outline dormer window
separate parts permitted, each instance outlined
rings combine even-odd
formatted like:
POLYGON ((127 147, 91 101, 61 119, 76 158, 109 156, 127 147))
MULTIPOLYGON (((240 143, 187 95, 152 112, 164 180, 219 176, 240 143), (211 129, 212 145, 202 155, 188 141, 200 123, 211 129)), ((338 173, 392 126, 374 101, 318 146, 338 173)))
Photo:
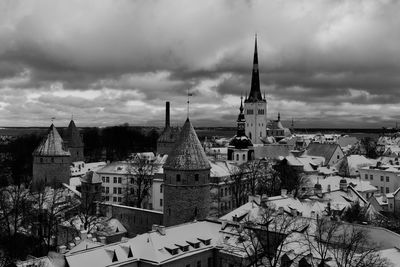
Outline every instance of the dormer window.
POLYGON ((175 255, 178 254, 178 248, 171 248, 165 247, 165 248, 171 255, 175 255))
POLYGON ((192 247, 196 249, 200 247, 200 242, 195 241, 193 242, 188 241, 186 242, 192 246, 192 247))
POLYGON ((211 239, 210 238, 206 239, 198 238, 198 240, 199 240, 205 245, 210 245, 211 241, 211 239))

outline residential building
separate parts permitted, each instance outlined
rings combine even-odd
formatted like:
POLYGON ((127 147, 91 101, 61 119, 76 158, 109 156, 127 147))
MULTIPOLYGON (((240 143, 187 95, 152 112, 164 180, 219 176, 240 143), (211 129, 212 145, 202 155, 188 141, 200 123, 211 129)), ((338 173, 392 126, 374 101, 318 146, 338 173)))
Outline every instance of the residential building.
POLYGON ((377 187, 380 193, 386 193, 384 194, 392 193, 397 190, 400 186, 400 165, 382 164, 379 162, 374 166, 363 167, 359 169, 360 178, 365 181, 369 181, 373 186, 377 187))

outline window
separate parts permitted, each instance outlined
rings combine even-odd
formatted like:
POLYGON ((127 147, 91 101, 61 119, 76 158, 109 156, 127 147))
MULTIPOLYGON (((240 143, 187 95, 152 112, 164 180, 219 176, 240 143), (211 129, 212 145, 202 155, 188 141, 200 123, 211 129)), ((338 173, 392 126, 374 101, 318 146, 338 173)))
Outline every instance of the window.
POLYGON ((130 178, 130 184, 134 184, 134 178, 130 178))
POLYGON ((380 176, 381 181, 384 181, 384 177, 382 176, 380 176))
POLYGON ((117 202, 117 197, 113 197, 113 202, 117 202))
POLYGON ((160 188, 160 193, 163 193, 163 185, 161 183, 160 188))
POLYGON ((253 110, 252 109, 248 109, 247 112, 248 115, 254 114, 253 110))
POLYGON ((118 183, 121 183, 122 178, 120 177, 118 177, 118 183))
POLYGON ((373 175, 370 175, 370 180, 373 180, 373 175))
POLYGON ((223 189, 220 189, 220 195, 223 196, 223 189))
POLYGON ((198 182, 199 180, 199 174, 195 174, 195 181, 198 182))
POLYGON ((187 264, 186 267, 190 267, 190 264, 187 264))
POLYGON ((340 157, 341 156, 337 155, 337 159, 340 159, 340 157))
POLYGON ((117 177, 113 177, 113 183, 117 183, 117 177))
POLYGON ((118 197, 118 202, 122 202, 122 198, 120 197, 118 197))
POLYGON ((106 196, 105 199, 105 201, 109 201, 109 196, 106 196))
POLYGON ((245 161, 245 154, 243 154, 243 161, 245 161))
POLYGON ((117 188, 115 187, 113 187, 113 194, 117 194, 117 188))
POLYGON ((105 177, 102 176, 102 182, 105 182, 105 177))
POLYGON ((181 177, 180 174, 177 174, 176 177, 176 181, 179 182, 181 181, 181 177))
POLYGON ((162 208, 163 204, 163 199, 160 199, 160 205, 162 208))
POLYGON ((106 183, 109 183, 110 181, 109 177, 106 177, 106 183))
POLYGON ((225 188, 225 196, 227 196, 227 188, 225 188))
POLYGON ((102 186, 102 193, 105 193, 105 187, 102 186))
POLYGON ((122 188, 120 186, 118 189, 118 194, 122 194, 122 188))
POLYGON ((40 163, 43 163, 43 158, 40 158, 40 163))
POLYGON ((105 191, 107 195, 109 192, 109 187, 105 187, 105 191))
POLYGON ((239 161, 239 156, 240 155, 236 154, 236 161, 239 161))
POLYGON ((133 188, 132 189, 131 187, 130 192, 133 196, 135 193, 135 189, 133 188))
POLYGON ((389 193, 389 187, 386 187, 386 193, 389 193))
POLYGON ((208 258, 207 262, 207 266, 210 267, 212 267, 212 258, 208 258))
POLYGON ((391 203, 389 204, 391 211, 393 209, 393 205, 391 203))
POLYGON ((383 193, 384 192, 384 188, 382 187, 380 187, 380 192, 383 193))
POLYGON ((389 178, 390 177, 386 176, 386 182, 389 182, 389 178))
POLYGON ((197 261, 197 262, 196 266, 199 267, 201 267, 201 261, 197 261))

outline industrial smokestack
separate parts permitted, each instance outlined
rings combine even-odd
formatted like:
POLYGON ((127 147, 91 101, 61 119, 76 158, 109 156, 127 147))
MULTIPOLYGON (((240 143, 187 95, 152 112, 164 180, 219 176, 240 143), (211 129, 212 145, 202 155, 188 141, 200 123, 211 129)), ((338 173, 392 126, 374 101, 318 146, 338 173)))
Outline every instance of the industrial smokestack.
POLYGON ((165 128, 170 127, 170 103, 168 100, 166 103, 166 112, 165 127, 167 127, 165 128))

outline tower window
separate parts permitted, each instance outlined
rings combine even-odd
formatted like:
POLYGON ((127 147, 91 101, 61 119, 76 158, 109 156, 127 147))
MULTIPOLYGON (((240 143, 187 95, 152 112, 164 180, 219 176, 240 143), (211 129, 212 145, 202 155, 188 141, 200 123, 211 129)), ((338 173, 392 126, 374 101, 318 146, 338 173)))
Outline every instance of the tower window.
POLYGON ((248 109, 247 112, 248 115, 254 114, 252 109, 248 109))
POLYGON ((198 182, 199 180, 199 174, 195 174, 195 181, 198 182))
POLYGON ((180 174, 177 174, 176 177, 176 181, 179 182, 181 181, 181 177, 180 174))

